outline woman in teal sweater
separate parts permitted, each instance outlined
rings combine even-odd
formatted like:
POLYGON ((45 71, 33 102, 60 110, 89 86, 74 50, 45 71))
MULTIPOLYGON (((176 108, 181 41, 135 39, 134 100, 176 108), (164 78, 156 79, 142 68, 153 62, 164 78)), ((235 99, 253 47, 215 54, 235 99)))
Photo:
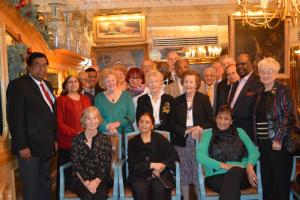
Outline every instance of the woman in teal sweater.
POLYGON ((239 128, 234 128, 232 125, 232 117, 230 109, 228 106, 221 106, 217 114, 214 128, 203 131, 202 138, 197 144, 197 156, 196 154, 197 162, 202 164, 205 168, 205 184, 219 194, 221 200, 240 200, 240 189, 246 188, 251 185, 255 187, 257 186, 257 178, 253 168, 259 158, 260 154, 256 147, 243 129, 239 128))
POLYGON ((103 118, 103 122, 99 128, 99 132, 108 132, 109 134, 113 134, 122 133, 123 129, 125 133, 135 131, 131 129, 131 125, 135 119, 135 110, 132 98, 130 93, 121 90, 117 87, 118 85, 116 76, 114 72, 110 69, 104 69, 101 73, 103 80, 103 84, 107 90, 98 94, 95 98, 95 107, 97 107, 101 114, 103 118))

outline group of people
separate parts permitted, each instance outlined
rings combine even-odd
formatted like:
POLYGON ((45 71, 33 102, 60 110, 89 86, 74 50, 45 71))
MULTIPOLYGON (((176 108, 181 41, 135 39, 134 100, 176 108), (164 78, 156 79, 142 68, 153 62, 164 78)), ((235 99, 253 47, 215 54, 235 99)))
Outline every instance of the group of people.
POLYGON ((220 198, 229 200, 240 199, 240 189, 258 185, 254 167, 259 158, 261 163, 263 194, 265 200, 285 200, 289 197, 292 156, 285 151, 284 141, 293 129, 297 119, 294 102, 289 87, 276 80, 280 67, 279 63, 273 58, 265 58, 258 63, 258 77, 254 71, 251 57, 247 54, 241 54, 235 59, 223 54, 218 62, 213 63, 211 67, 204 69, 202 79, 199 73, 191 69, 188 60, 180 58, 175 52, 168 53, 168 61, 155 64, 151 59, 144 59, 141 66, 128 69, 117 63, 98 72, 91 67, 77 75, 68 76, 63 83, 63 91, 57 99, 53 94, 51 84, 45 80, 48 63, 47 57, 43 53, 34 52, 27 58, 27 74, 10 82, 7 91, 7 117, 12 139, 12 152, 17 155, 23 187, 23 200, 51 199, 50 163, 54 153, 58 151, 58 167, 68 162, 72 162, 72 170, 65 172, 66 188, 70 189, 83 199, 106 199, 108 190, 112 183, 110 175, 112 147, 108 135, 121 134, 137 131, 141 133, 129 140, 128 153, 129 174, 128 183, 132 190, 134 199, 138 200, 151 199, 171 199, 171 191, 163 185, 159 177, 173 170, 175 161, 180 161, 181 191, 184 200, 189 200, 189 186, 193 183, 197 194, 199 190, 197 163, 201 163, 205 167, 206 185, 218 193, 220 198), (156 131, 170 131, 170 142, 156 131))

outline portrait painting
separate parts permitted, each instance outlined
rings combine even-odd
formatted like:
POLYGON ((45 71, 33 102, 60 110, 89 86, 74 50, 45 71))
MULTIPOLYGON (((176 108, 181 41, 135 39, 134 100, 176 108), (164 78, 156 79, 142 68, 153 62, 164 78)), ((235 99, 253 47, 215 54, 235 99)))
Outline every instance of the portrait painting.
POLYGON ((145 16, 141 14, 127 14, 125 15, 118 15, 98 16, 94 17, 93 21, 94 31, 94 40, 96 43, 125 42, 130 42, 145 41, 145 16))
MULTIPOLYGON (((261 60, 266 57, 273 57, 279 62, 281 67, 279 73, 279 78, 289 78, 289 50, 288 43, 289 39, 288 34, 288 22, 282 21, 274 28, 257 27, 251 26, 248 24, 241 18, 231 16, 229 24, 230 43, 229 48, 230 55, 236 58, 239 54, 244 53, 248 53, 251 57, 253 61, 254 66, 257 67, 257 63, 261 60)), ((279 19, 273 19, 270 23, 277 23, 279 19)), ((260 20, 259 16, 257 20, 260 20)))

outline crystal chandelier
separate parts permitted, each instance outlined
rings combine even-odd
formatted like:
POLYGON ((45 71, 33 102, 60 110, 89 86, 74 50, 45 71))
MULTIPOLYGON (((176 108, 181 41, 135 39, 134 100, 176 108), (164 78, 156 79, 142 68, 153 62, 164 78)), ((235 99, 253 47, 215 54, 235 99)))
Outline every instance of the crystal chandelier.
POLYGON ((260 5, 254 5, 249 3, 248 0, 236 0, 239 7, 239 13, 242 17, 245 22, 252 26, 257 27, 274 28, 279 25, 280 21, 284 21, 285 19, 289 19, 292 21, 293 25, 297 23, 297 17, 300 12, 300 0, 260 0, 260 5))

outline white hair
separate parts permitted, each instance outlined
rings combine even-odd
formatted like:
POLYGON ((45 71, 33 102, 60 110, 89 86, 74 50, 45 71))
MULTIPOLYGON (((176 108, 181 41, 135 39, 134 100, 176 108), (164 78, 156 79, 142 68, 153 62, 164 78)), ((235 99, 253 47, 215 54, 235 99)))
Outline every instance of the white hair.
POLYGON ((265 69, 272 69, 273 71, 278 73, 280 69, 280 65, 279 62, 274 59, 275 58, 269 57, 267 57, 258 62, 258 71, 261 71, 265 69))

